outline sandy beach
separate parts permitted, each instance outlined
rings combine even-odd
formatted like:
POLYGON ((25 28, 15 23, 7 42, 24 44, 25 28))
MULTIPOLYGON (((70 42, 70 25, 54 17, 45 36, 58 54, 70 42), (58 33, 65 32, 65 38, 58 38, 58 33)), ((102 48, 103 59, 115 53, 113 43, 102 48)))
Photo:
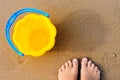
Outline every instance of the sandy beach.
POLYGON ((77 58, 81 61, 82 57, 87 57, 96 63, 99 67, 102 73, 101 74, 101 80, 119 80, 120 78, 120 24, 120 0, 0 0, 0 54, 0 80, 57 80, 58 69, 60 68, 63 63, 69 59, 77 58), (7 42, 5 38, 5 31, 4 33, 6 23, 11 14, 18 10, 22 8, 26 8, 26 7, 39 9, 44 11, 50 14, 50 18, 52 22, 56 27, 57 30, 56 43, 53 49, 49 51, 44 55, 40 57, 36 57, 28 56, 21 57, 14 52, 10 47, 7 42))

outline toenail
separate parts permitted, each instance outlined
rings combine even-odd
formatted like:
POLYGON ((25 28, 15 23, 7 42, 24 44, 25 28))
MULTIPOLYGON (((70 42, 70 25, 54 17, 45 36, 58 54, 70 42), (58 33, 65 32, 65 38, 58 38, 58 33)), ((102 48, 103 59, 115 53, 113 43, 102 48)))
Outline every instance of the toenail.
POLYGON ((66 61, 65 66, 68 66, 68 63, 66 61))
POLYGON ((72 62, 70 61, 72 60, 68 60, 68 63, 72 62))
POLYGON ((92 62, 92 67, 95 68, 95 66, 92 62))
POLYGON ((78 61, 75 57, 73 60, 74 62, 78 62, 78 61))
POLYGON ((87 61, 87 58, 82 58, 83 61, 87 61))

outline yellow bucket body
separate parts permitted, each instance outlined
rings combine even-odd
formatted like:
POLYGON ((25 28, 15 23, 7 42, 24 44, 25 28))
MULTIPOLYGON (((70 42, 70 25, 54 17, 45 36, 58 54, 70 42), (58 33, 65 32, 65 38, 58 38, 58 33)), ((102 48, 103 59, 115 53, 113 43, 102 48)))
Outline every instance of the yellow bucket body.
POLYGON ((48 17, 41 15, 33 14, 29 14, 27 15, 22 19, 21 19, 18 21, 16 23, 14 27, 13 37, 13 41, 16 46, 23 54, 28 55, 37 56, 35 57, 43 55, 46 51, 50 50, 54 45, 55 43, 56 29, 55 27, 51 22, 48 17))

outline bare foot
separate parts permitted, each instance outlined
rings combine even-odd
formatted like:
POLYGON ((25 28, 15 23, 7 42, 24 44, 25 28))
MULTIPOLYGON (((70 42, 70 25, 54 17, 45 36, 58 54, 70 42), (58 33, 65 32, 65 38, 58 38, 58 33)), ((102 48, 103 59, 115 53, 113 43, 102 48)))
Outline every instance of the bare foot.
POLYGON ((58 80, 77 80, 78 72, 78 60, 76 59, 71 60, 73 61, 70 60, 68 61, 64 64, 63 64, 59 70, 58 76, 58 80))
POLYGON ((88 61, 87 58, 83 58, 81 62, 81 80, 100 80, 100 71, 97 66, 96 67, 94 63, 91 62, 93 61, 88 61))

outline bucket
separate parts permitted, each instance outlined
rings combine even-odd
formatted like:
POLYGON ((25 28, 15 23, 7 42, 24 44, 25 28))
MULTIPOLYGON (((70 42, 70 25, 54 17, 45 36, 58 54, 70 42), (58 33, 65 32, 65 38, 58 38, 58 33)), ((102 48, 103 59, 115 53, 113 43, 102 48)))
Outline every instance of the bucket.
POLYGON ((22 9, 13 14, 8 21, 6 25, 6 37, 8 42, 13 49, 13 50, 17 52, 20 56, 29 55, 36 57, 40 56, 44 54, 49 50, 52 49, 55 43, 56 32, 56 28, 55 27, 52 23, 49 18, 49 15, 46 13, 42 11, 36 9, 30 8, 26 8, 22 9), (29 12, 29 14, 25 15, 23 18, 16 21, 15 26, 13 26, 14 30, 13 29, 13 34, 14 35, 10 36, 10 28, 14 22, 18 15, 22 14, 23 13, 25 12, 29 12), (12 41, 11 39, 12 37, 12 41))

